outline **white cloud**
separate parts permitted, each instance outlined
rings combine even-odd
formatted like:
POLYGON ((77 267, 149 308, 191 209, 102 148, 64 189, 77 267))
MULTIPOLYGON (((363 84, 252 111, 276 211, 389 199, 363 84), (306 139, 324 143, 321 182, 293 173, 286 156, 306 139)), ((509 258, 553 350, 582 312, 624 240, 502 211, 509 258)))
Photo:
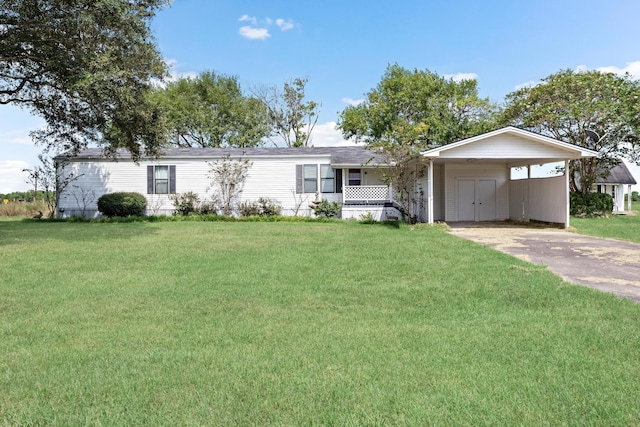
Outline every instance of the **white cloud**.
POLYGON ((344 103, 352 106, 356 106, 359 105, 364 102, 364 99, 355 99, 348 97, 344 97, 340 100, 344 103))
POLYGON ((197 77, 197 73, 189 71, 188 72, 178 71, 180 66, 177 60, 173 59, 166 59, 165 62, 169 68, 169 72, 170 76, 168 80, 171 81, 175 81, 181 78, 193 78, 197 77))
POLYGON ((322 124, 317 124, 312 132, 311 136, 312 138, 311 145, 318 147, 352 146, 357 144, 352 141, 348 141, 344 139, 341 133, 337 128, 337 123, 334 121, 330 121, 322 124))
POLYGON ((244 26, 239 29, 240 35, 245 38, 251 40, 262 40, 266 39, 270 37, 270 35, 267 28, 257 28, 249 26, 244 26))
POLYGON ((256 26, 257 23, 257 19, 254 17, 250 17, 249 15, 245 14, 238 19, 238 21, 243 22, 249 22, 256 26))
POLYGON ((291 29, 295 26, 294 25, 293 21, 289 19, 290 20, 285 21, 284 19, 279 18, 275 20, 277 25, 282 31, 286 31, 291 29))
POLYGON ((28 175, 21 170, 29 167, 27 162, 19 160, 0 160, 0 193, 9 193, 15 191, 24 191, 29 189, 32 187, 26 182, 28 175))
POLYGON ((456 82, 460 82, 464 80, 477 80, 478 76, 476 73, 458 73, 456 74, 446 74, 443 76, 447 79, 450 79, 456 82))
POLYGON ((0 140, 7 144, 27 145, 32 146, 34 143, 30 136, 29 137, 30 130, 24 129, 17 129, 0 133, 0 140))
MULTIPOLYGON (((627 62, 625 67, 621 68, 616 66, 607 66, 597 67, 596 70, 601 72, 608 73, 613 73, 622 76, 628 73, 632 78, 636 79, 640 79, 640 61, 634 61, 632 62, 627 62)), ((588 67, 585 65, 580 65, 575 68, 575 72, 584 72, 589 71, 588 67)))
POLYGON ((276 18, 275 20, 268 17, 262 20, 259 20, 255 17, 244 14, 237 20, 240 22, 248 22, 252 25, 247 25, 240 27, 239 34, 243 37, 250 40, 264 40, 271 37, 269 30, 274 25, 278 27, 282 32, 290 30, 295 26, 294 21, 290 19, 276 18))
POLYGON ((530 81, 526 82, 515 86, 515 90, 519 90, 525 88, 529 88, 537 86, 540 83, 532 80, 530 81))

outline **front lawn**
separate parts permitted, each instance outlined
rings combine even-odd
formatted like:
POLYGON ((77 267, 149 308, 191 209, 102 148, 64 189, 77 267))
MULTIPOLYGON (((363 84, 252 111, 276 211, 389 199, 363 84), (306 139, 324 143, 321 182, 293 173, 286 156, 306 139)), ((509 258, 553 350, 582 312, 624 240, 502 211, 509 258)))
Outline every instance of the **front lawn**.
POLYGON ((639 425, 640 417, 640 306, 612 295, 565 283, 544 269, 448 234, 440 228, 340 223, 241 223, 181 222, 108 224, 0 221, 0 425, 553 425, 639 425))
POLYGON ((599 237, 612 238, 625 240, 640 243, 640 202, 633 202, 632 207, 633 211, 633 215, 619 215, 613 214, 606 218, 586 218, 572 217, 569 224, 579 233, 599 237))

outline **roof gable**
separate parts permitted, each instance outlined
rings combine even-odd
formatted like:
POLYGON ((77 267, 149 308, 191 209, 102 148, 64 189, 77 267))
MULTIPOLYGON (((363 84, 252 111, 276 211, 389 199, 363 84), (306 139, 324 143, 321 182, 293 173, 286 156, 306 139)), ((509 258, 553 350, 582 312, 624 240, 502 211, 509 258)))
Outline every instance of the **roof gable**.
POLYGON ((633 185, 637 184, 635 179, 625 164, 622 162, 610 169, 609 173, 605 177, 600 177, 596 180, 596 184, 628 184, 633 185))
POLYGON ((429 158, 447 158, 454 159, 458 158, 499 159, 572 159, 597 156, 596 152, 535 133, 513 127, 506 127, 497 130, 436 148, 422 152, 423 156, 429 158))

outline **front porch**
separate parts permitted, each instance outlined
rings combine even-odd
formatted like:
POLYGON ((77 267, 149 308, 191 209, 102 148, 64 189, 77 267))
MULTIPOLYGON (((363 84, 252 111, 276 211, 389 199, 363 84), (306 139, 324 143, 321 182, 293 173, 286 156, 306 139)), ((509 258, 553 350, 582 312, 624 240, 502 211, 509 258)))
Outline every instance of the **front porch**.
POLYGON ((401 218, 401 214, 398 208, 399 205, 393 196, 394 194, 393 187, 386 185, 364 185, 360 186, 344 186, 343 191, 342 210, 341 219, 355 219, 359 220, 363 217, 370 217, 376 221, 397 220, 401 218))

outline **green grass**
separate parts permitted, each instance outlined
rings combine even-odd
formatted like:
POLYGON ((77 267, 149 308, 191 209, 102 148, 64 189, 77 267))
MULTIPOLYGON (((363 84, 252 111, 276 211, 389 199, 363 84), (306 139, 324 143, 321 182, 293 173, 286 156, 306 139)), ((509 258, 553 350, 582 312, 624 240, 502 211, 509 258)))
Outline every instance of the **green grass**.
POLYGON ((636 425, 640 424, 640 306, 610 295, 565 283, 544 269, 458 238, 437 227, 397 227, 352 223, 254 223, 180 222, 111 224, 0 221, 0 425, 604 425, 636 425))
POLYGON ((632 207, 633 211, 633 215, 617 215, 613 214, 606 218, 586 218, 572 217, 569 224, 579 233, 599 237, 612 238, 625 240, 640 243, 640 202, 633 202, 632 207))

